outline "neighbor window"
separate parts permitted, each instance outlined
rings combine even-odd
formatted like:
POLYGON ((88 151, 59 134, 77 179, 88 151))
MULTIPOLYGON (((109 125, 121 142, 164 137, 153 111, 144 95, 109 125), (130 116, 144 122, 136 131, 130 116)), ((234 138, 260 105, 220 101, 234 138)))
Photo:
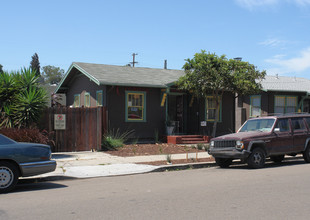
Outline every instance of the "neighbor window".
POLYGON ((80 107, 80 96, 81 95, 77 94, 75 95, 74 96, 74 102, 73 107, 80 107))
POLYGON ((250 117, 256 117, 261 115, 261 96, 259 95, 255 95, 257 96, 251 96, 250 99, 250 117))
POLYGON ((126 121, 138 121, 142 122, 146 121, 145 110, 146 102, 145 104, 146 97, 146 93, 144 92, 136 92, 126 91, 126 121))
POLYGON ((103 106, 103 92, 104 91, 100 90, 96 92, 96 105, 99 106, 103 106))
MULTIPOLYGON (((216 99, 212 96, 207 96, 206 101, 206 120, 209 121, 215 121, 216 117, 216 99)), ((218 115, 218 121, 221 121, 221 98, 219 98, 218 115)))
POLYGON ((86 107, 90 107, 90 94, 89 93, 85 93, 84 102, 84 106, 86 107))
POLYGON ((295 96, 275 96, 275 104, 274 113, 283 113, 281 114, 287 113, 291 113, 296 112, 297 104, 297 97, 295 96))

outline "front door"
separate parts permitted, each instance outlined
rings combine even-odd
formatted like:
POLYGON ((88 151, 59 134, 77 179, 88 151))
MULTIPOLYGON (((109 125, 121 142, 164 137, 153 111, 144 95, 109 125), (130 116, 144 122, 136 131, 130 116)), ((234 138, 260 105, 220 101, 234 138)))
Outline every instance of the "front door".
POLYGON ((170 122, 174 127, 174 132, 175 134, 179 134, 184 133, 184 121, 185 123, 184 114, 184 99, 183 95, 169 95, 168 98, 168 119, 170 122))

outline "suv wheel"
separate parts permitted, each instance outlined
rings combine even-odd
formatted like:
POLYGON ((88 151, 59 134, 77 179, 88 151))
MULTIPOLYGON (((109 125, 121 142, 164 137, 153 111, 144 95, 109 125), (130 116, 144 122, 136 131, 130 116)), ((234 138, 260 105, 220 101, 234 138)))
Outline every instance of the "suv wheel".
POLYGON ((284 158, 284 155, 279 155, 275 156, 271 156, 270 158, 273 162, 277 163, 281 163, 284 158))
POLYGON ((261 148, 255 148, 250 155, 247 160, 248 166, 251 168, 261 168, 263 167, 265 163, 266 157, 264 150, 261 148))
POLYGON ((303 159, 304 157, 305 162, 310 163, 310 145, 308 145, 306 149, 303 153, 303 159))
POLYGON ((0 193, 4 193, 9 191, 13 189, 17 183, 18 179, 18 170, 16 167, 16 166, 11 163, 4 161, 0 162, 0 193))
POLYGON ((215 158, 216 164, 222 168, 228 168, 232 163, 232 159, 224 158, 215 158))

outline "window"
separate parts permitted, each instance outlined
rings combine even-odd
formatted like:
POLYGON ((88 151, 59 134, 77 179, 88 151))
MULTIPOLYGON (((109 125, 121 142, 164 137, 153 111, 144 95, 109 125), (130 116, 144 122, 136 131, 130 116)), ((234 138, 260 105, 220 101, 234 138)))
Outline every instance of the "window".
POLYGON ((250 119, 245 123, 239 131, 240 132, 258 131, 265 132, 270 132, 272 128, 275 121, 275 119, 250 119))
POLYGON ((146 93, 144 92, 136 92, 126 91, 126 121, 130 121, 145 122, 146 120, 145 108, 146 104, 145 100, 146 98, 146 93))
POLYGON ((99 106, 103 106, 103 92, 104 91, 100 90, 96 92, 96 105, 99 106))
POLYGON ((250 99, 250 117, 256 117, 261 115, 261 96, 259 95, 255 96, 251 96, 250 99))
POLYGON ((306 128, 304 123, 303 118, 295 118, 291 119, 293 129, 296 130, 305 130, 306 128))
POLYGON ((297 97, 295 96, 275 96, 275 104, 274 113, 280 113, 284 114, 285 113, 289 113, 296 112, 297 104, 297 97))
POLYGON ((310 117, 307 117, 305 118, 309 129, 310 129, 310 117))
POLYGON ((286 132, 290 131, 289 123, 288 119, 279 119, 275 127, 276 128, 278 128, 279 132, 286 132))
POLYGON ((74 102, 73 107, 80 107, 80 95, 78 94, 76 95, 74 95, 74 102))
MULTIPOLYGON (((206 99, 206 120, 209 121, 215 121, 216 111, 216 99, 214 97, 210 96, 209 95, 206 99)), ((219 101, 218 112, 218 121, 221 121, 221 97, 219 101)))
POLYGON ((84 106, 86 107, 90 107, 90 94, 89 93, 85 93, 84 102, 84 106))

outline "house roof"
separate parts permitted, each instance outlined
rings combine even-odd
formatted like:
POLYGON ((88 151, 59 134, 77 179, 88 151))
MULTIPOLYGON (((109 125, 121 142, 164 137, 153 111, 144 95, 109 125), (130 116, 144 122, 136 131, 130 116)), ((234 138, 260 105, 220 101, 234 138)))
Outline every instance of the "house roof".
POLYGON ((263 79, 261 83, 264 91, 275 91, 294 92, 304 92, 310 94, 310 80, 305 78, 294 77, 280 76, 272 76, 266 75, 264 81, 263 79))
POLYGON ((69 81, 67 78, 73 68, 78 70, 99 85, 109 85, 130 86, 151 87, 166 88, 170 84, 178 80, 180 76, 184 75, 184 71, 180 70, 163 69, 149 68, 122 66, 110 65, 75 62, 73 62, 68 71, 60 83, 56 90, 56 92, 69 81))
MULTIPOLYGON (((132 67, 128 66, 122 66, 77 62, 73 62, 66 74, 57 87, 55 91, 56 92, 62 91, 70 82, 74 74, 78 74, 81 73, 87 76, 90 80, 94 81, 98 85, 110 85, 127 86, 150 87, 165 88, 177 81, 182 76, 186 73, 182 70, 160 69, 154 68, 132 67)), ((310 95, 310 80, 304 78, 280 76, 271 76, 267 75, 261 83, 264 91, 275 91, 298 92, 304 92, 310 95)))

